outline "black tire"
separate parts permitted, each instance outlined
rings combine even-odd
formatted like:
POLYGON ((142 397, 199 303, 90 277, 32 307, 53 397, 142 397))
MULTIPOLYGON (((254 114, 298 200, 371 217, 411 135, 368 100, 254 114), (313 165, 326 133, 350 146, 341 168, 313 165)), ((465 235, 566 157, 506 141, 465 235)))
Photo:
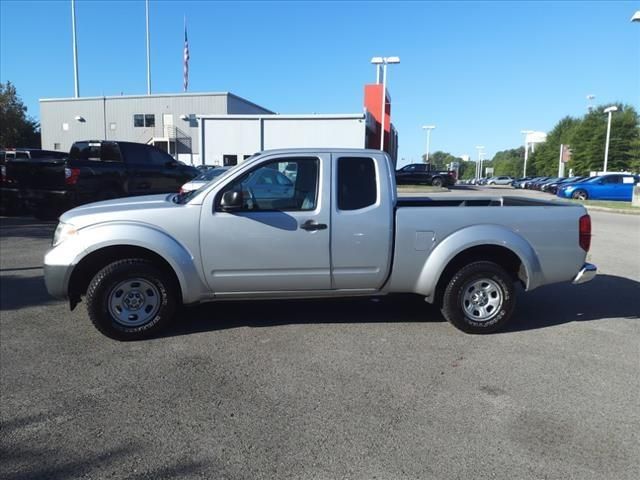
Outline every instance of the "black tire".
MULTIPOLYGON (((89 317, 96 328, 105 335, 111 338, 119 340, 139 340, 154 336, 166 328, 173 318, 178 301, 178 287, 175 280, 171 275, 148 260, 136 258, 118 260, 106 266, 95 275, 88 288, 86 296, 87 309, 89 317), (113 313, 118 309, 113 307, 113 302, 120 298, 115 289, 124 284, 130 284, 129 288, 141 288, 142 297, 146 299, 153 299, 156 305, 146 314, 142 309, 149 306, 144 304, 140 309, 140 314, 144 316, 149 313, 149 319, 140 324, 136 324, 138 314, 131 314, 127 320, 121 320, 113 313), (140 282, 147 287, 140 287, 140 282)), ((127 294, 134 295, 135 290, 130 290, 127 294)), ((121 315, 126 316, 126 312, 121 315)))
POLYGON ((495 263, 487 261, 478 261, 462 267, 450 280, 443 294, 441 311, 444 317, 457 328, 467 333, 480 334, 493 333, 503 328, 509 322, 515 307, 515 290, 513 278, 500 266, 495 263), (486 298, 491 304, 479 307, 489 311, 485 319, 479 320, 467 312, 463 306, 467 304, 469 309, 477 308, 468 300, 468 296, 479 290, 473 287, 487 283, 491 288, 486 298), (500 298, 489 298, 495 291, 500 298), (499 304, 495 303, 499 300, 499 304))
POLYGON ((573 199, 582 200, 586 200, 588 199, 588 195, 586 191, 581 189, 573 192, 572 197, 573 199))
POLYGON ((442 178, 438 177, 432 179, 432 186, 437 187, 441 187, 443 186, 443 182, 442 178))

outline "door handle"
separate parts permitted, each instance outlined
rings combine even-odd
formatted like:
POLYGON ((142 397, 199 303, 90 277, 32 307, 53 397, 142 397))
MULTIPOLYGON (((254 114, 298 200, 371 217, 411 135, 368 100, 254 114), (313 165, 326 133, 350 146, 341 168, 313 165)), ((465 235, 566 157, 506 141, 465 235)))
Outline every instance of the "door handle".
POLYGON ((323 230, 327 229, 327 225, 326 224, 318 223, 313 220, 308 220, 301 225, 300 224, 300 228, 307 231, 312 231, 323 230))

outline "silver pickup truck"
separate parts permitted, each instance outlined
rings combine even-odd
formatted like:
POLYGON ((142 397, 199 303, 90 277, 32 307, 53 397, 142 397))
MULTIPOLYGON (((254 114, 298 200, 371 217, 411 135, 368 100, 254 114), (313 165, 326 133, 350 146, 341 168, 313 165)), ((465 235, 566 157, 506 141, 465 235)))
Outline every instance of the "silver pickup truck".
POLYGON ((73 209, 62 216, 45 259, 45 282, 51 296, 69 299, 72 310, 84 295, 89 317, 102 334, 127 341, 156 334, 171 321, 178 305, 223 300, 281 299, 351 296, 376 296, 396 292, 415 293, 440 306, 443 316, 459 329, 471 333, 491 333, 503 327, 511 318, 515 305, 515 283, 519 283, 527 290, 555 282, 583 283, 595 277, 596 267, 585 262, 591 235, 590 218, 583 207, 513 197, 415 198, 398 197, 391 161, 387 155, 377 150, 347 149, 288 149, 261 152, 194 192, 103 201, 73 209))

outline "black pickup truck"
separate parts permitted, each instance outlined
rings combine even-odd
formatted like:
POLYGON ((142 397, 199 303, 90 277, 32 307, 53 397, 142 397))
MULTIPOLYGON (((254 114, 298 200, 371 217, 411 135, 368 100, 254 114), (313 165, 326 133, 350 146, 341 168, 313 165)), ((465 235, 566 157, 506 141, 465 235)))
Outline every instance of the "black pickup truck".
POLYGON ((419 163, 407 165, 395 172, 396 184, 424 184, 431 185, 436 187, 451 186, 456 183, 456 176, 455 171, 439 170, 435 169, 431 164, 419 163))
POLYGON ((197 170, 193 167, 182 164, 166 153, 150 145, 129 142, 111 141, 81 141, 74 143, 68 155, 64 158, 13 159, 5 164, 5 178, 12 183, 5 182, 2 187, 4 196, 18 199, 38 218, 52 218, 73 207, 91 202, 129 196, 178 192, 181 186, 197 175, 197 170))

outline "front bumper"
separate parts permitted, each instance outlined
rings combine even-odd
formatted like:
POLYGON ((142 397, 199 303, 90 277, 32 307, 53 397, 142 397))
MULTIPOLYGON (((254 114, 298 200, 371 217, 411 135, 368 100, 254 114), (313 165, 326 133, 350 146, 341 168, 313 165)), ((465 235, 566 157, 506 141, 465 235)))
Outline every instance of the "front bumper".
POLYGON ((55 298, 64 299, 68 298, 68 283, 71 269, 65 265, 55 265, 44 263, 44 279, 46 288, 49 294, 55 298))
POLYGON ((596 276, 597 272, 597 267, 594 265, 589 263, 585 263, 581 269, 575 277, 572 282, 574 284, 580 284, 588 282, 592 280, 596 276))

